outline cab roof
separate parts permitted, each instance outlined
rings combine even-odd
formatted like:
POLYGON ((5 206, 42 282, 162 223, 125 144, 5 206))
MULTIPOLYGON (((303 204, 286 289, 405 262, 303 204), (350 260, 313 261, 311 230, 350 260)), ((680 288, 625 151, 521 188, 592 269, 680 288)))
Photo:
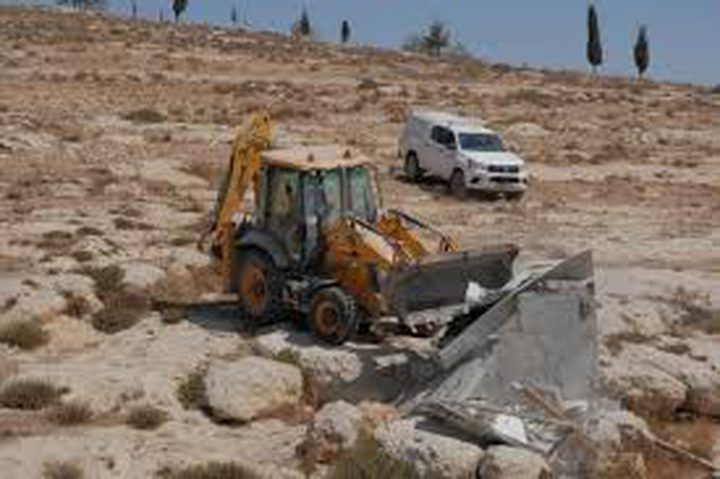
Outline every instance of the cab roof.
POLYGON ((335 145, 325 146, 301 146, 264 151, 261 156, 264 163, 274 166, 308 171, 313 170, 333 169, 343 167, 367 166, 371 163, 368 158, 350 149, 335 145))
POLYGON ((494 131, 485 126, 481 120, 476 118, 466 117, 451 113, 439 111, 423 110, 416 110, 412 112, 412 117, 416 118, 427 123, 431 126, 443 126, 460 132, 477 133, 495 133, 494 131))

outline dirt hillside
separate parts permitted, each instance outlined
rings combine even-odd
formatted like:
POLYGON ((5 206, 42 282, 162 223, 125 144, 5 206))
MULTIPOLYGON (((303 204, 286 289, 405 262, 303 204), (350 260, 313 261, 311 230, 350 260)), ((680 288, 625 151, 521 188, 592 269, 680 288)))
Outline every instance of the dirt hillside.
MULTIPOLYGON (((182 403, 180 390, 208 368, 214 377, 237 373, 227 366, 267 352, 253 339, 235 332, 232 306, 201 315, 199 320, 163 321, 148 303, 159 300, 218 299, 219 283, 194 244, 213 203, 235 129, 256 107, 268 107, 276 123, 279 143, 340 143, 358 148, 378 164, 385 203, 424 218, 454 235, 468 249, 496 243, 517 243, 524 261, 562 258, 589 248, 595 255, 604 386, 665 436, 710 459, 720 460, 720 372, 720 97, 700 87, 511 68, 458 60, 438 60, 405 53, 295 41, 279 35, 240 32, 195 25, 156 24, 88 14, 0 6, 0 260, 0 386, 31 377, 63 389, 59 402, 86 406, 93 417, 79 426, 67 426, 50 417, 58 405, 19 412, 0 394, 0 476, 11 478, 39 477, 43 469, 74 462, 90 477, 151 477, 158 471, 196 462, 237 460, 269 477, 300 477, 305 462, 301 453, 316 408, 291 371, 277 371, 286 389, 272 415, 241 412, 250 420, 229 424, 182 403), (522 201, 478 199, 460 203, 436 183, 411 184, 398 177, 397 141, 408 109, 419 105, 477 116, 504 135, 512 149, 528 160, 531 176, 529 191, 522 201), (126 425, 134 408, 162 408, 165 423, 151 432, 126 425), (19 323, 39 321, 45 334, 32 349, 18 348, 19 323), (302 404, 287 412, 288 397, 302 404), (137 323, 127 311, 139 311, 137 323)), ((647 461, 653 478, 681 471, 690 478, 695 471, 663 458, 647 461)), ((383 404, 355 404, 376 422, 383 404)))

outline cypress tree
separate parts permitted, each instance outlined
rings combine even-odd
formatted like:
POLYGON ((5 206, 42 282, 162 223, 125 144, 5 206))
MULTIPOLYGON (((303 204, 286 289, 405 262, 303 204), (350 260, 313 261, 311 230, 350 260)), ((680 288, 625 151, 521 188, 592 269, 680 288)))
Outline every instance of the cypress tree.
POLYGON ((188 0, 173 0, 173 4, 172 7, 175 18, 175 22, 178 22, 180 17, 186 10, 188 4, 188 0))
POLYGON ((341 40, 343 44, 345 44, 349 42, 351 35, 351 30, 349 22, 347 20, 343 20, 341 30, 341 40))
POLYGON ((236 25, 238 21, 238 14, 237 9, 235 5, 233 5, 231 9, 230 16, 231 23, 234 25, 236 25))
POLYGON ((133 0, 132 3, 131 7, 132 13, 132 18, 135 19, 137 18, 138 10, 137 4, 136 0, 133 0))
POLYGON ((634 48, 634 57, 636 66, 638 70, 638 75, 641 79, 649 67, 650 61, 650 52, 646 26, 641 26, 639 32, 636 44, 634 48))
POLYGON ((602 65, 603 61, 603 53, 599 25, 597 13, 594 5, 590 4, 588 12, 588 30, 587 53, 588 62, 592 65, 593 71, 594 73, 598 66, 602 65))

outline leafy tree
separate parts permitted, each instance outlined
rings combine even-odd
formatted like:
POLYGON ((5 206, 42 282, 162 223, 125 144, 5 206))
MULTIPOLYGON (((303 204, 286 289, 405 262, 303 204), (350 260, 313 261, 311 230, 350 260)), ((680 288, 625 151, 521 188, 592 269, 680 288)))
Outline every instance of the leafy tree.
POLYGON ((637 41, 634 48, 634 58, 636 66, 638 70, 638 75, 641 79, 649 67, 650 61, 650 52, 649 43, 646 26, 641 26, 638 35, 637 41))
POLYGON ((434 56, 440 56, 451 46, 451 32, 443 22, 439 21, 434 21, 429 25, 424 33, 420 35, 412 35, 403 45, 403 49, 410 51, 427 54, 434 56))
POLYGON ((427 32, 423 38, 424 43, 428 52, 434 56, 440 56, 443 50, 450 45, 451 32, 442 21, 435 21, 430 24, 427 32))
POLYGON ((300 18, 293 24, 292 30, 292 34, 297 37, 308 38, 313 36, 314 32, 307 9, 303 8, 300 18))
POLYGON ((180 16, 186 11, 188 4, 188 0, 173 0, 172 8, 175 18, 175 22, 179 22, 180 16))
POLYGON ((107 0, 56 0, 56 4, 63 6, 70 6, 76 9, 95 9, 102 10, 107 8, 107 0))
POLYGON ((594 73, 598 66, 602 65, 603 61, 603 53, 599 25, 597 13, 594 5, 590 4, 588 11, 588 30, 587 53, 588 62, 592 65, 593 71, 594 73))
POLYGON ((344 44, 348 43, 351 37, 351 28, 349 23, 347 20, 343 20, 341 28, 341 40, 343 44, 344 44))
POLYGON ((236 25, 238 21, 238 13, 237 9, 235 5, 233 5, 231 9, 230 18, 233 25, 236 25))

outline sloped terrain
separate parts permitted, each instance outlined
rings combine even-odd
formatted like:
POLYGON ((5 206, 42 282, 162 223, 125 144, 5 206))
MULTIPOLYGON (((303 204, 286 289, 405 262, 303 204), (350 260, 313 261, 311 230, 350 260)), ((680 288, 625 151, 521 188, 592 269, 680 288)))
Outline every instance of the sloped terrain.
MULTIPOLYGON (((378 165, 386 204, 403 209, 449 231, 467 248, 512 241, 522 248, 522 260, 563 258, 586 248, 595 252, 603 372, 607 389, 671 437, 712 460, 720 456, 715 418, 720 417, 720 213, 720 98, 699 87, 591 77, 584 74, 514 69, 468 61, 447 61, 369 48, 297 42, 275 35, 121 20, 97 15, 2 7, 0 11, 0 329, 7 328, 0 351, 0 389, 21 378, 36 378, 62 389, 59 401, 85 403, 94 413, 88 423, 71 427, 56 424, 43 412, 0 409, 0 467, 3 477, 36 477, 47 464, 65 460, 79 464, 89 477, 144 477, 192 463, 236 461, 267 477, 299 477, 307 462, 302 452, 316 411, 328 400, 308 386, 310 369, 328 384, 350 383, 373 371, 366 345, 351 345, 332 352, 294 331, 255 340, 239 333, 232 303, 198 309, 191 317, 162 318, 149 304, 154 301, 220 301, 219 284, 195 244, 214 199, 235 128, 255 107, 268 107, 278 126, 278 142, 343 143, 360 149, 378 165), (479 117, 504 134, 513 149, 527 159, 533 179, 522 202, 476 199, 460 204, 435 183, 412 185, 398 177, 397 139, 408 107, 444 108, 479 117), (303 390, 290 386, 248 422, 218 418, 206 403, 194 408, 193 377, 213 370, 261 354, 303 371, 303 390), (155 430, 135 430, 124 423, 133 406, 161 407, 166 421, 155 430), (46 334, 31 351, 17 347, 17 322, 39 322, 46 334), (679 432, 698 424, 703 434, 679 432)), ((392 410, 371 400, 389 400, 381 393, 364 391, 368 401, 360 406, 365 421, 376 425, 395 418, 392 410)), ((392 339, 371 347, 390 355, 403 345, 392 339)), ((651 478, 676 471, 661 458, 651 478)))

